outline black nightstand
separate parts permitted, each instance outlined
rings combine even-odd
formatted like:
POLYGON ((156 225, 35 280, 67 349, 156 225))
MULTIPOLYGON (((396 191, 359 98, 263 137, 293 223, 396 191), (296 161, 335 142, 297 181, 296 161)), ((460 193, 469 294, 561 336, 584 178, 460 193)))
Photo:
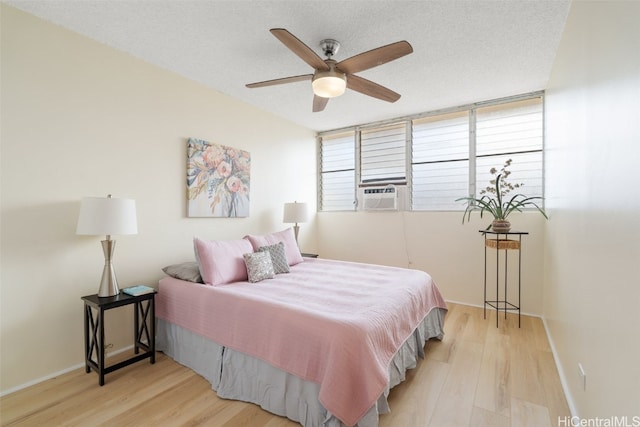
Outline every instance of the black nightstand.
POLYGON ((318 258, 319 255, 318 254, 308 253, 301 253, 302 257, 313 258, 318 258))
POLYGON ((85 366, 87 374, 93 369, 99 376, 100 387, 104 385, 104 375, 149 357, 151 364, 155 364, 155 292, 136 296, 132 296, 122 293, 111 297, 98 297, 97 294, 81 297, 84 302, 85 366), (111 366, 105 366, 104 315, 105 310, 123 306, 135 303, 134 338, 134 346, 135 356, 111 366))

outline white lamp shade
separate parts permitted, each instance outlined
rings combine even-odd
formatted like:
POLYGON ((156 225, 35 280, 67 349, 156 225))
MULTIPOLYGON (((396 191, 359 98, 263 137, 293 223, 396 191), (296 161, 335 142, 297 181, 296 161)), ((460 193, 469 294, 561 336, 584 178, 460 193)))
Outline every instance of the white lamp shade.
POLYGON ((339 96, 345 92, 346 86, 346 77, 333 72, 327 72, 314 78, 312 82, 312 86, 314 94, 320 97, 327 98, 331 98, 339 96))
POLYGON ((284 208, 283 223, 302 223, 307 222, 308 218, 308 212, 306 203, 299 203, 296 202, 292 203, 285 203, 284 208))
POLYGON ((104 197, 88 197, 82 199, 80 212, 77 225, 76 234, 83 235, 120 235, 137 234, 137 221, 135 200, 131 199, 104 197))

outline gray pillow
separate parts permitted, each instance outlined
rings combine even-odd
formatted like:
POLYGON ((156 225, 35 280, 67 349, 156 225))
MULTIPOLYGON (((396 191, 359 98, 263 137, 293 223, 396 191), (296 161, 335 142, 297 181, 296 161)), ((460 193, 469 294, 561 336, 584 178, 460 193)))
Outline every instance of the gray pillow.
POLYGON ((198 263, 194 261, 190 262, 186 262, 175 264, 170 265, 163 268, 162 271, 166 274, 172 277, 179 279, 196 283, 204 283, 200 274, 198 263))
POLYGON ((266 246, 262 246, 258 248, 258 252, 268 252, 271 258, 272 263, 275 274, 286 273, 290 273, 290 268, 287 259, 285 251, 283 242, 278 242, 277 244, 266 246))
POLYGON ((272 262, 268 252, 256 252, 250 253, 243 254, 248 274, 248 280, 253 283, 272 278, 275 276, 272 262))

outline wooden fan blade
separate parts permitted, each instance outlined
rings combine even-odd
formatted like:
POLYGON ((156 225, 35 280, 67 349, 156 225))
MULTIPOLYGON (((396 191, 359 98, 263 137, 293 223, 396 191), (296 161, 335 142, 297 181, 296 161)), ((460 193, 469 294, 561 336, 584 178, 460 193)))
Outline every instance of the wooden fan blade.
POLYGON ((329 71, 329 66, 325 63, 321 57, 317 55, 314 51, 288 31, 280 28, 270 29, 270 32, 295 54, 308 64, 315 69, 325 71, 329 71))
POLYGON ((314 95, 313 104, 313 112, 319 112, 323 110, 326 106, 329 100, 329 98, 325 98, 314 95))
POLYGON ((384 46, 353 56, 338 63, 336 67, 348 74, 356 73, 362 71, 375 67, 394 60, 413 52, 412 46, 407 41, 401 41, 384 46))
POLYGON ((399 99, 401 95, 385 87, 371 81, 354 75, 347 75, 347 87, 352 90, 356 91, 369 96, 393 103, 399 99))
POLYGON ((254 88, 270 86, 276 85, 296 82, 300 81, 311 80, 314 74, 308 74, 306 75, 293 76, 289 77, 276 79, 265 81, 248 84, 245 86, 249 88, 254 88))

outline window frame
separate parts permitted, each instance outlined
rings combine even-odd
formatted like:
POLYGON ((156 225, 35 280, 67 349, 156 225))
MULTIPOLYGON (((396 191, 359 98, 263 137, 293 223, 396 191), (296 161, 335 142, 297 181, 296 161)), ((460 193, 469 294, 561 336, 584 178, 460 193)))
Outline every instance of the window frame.
POLYGON ((358 189, 373 185, 384 185, 391 184, 407 187, 407 196, 411 199, 406 211, 419 212, 457 212, 465 210, 462 204, 459 209, 413 209, 412 195, 413 191, 413 163, 412 159, 413 143, 412 127, 414 120, 465 111, 469 111, 469 135, 468 196, 474 196, 477 192, 477 184, 476 180, 477 170, 476 110, 484 107, 495 106, 537 98, 541 99, 542 122, 541 123, 542 141, 540 150, 533 150, 541 153, 541 185, 542 207, 544 207, 545 169, 545 92, 542 90, 448 108, 366 124, 320 132, 316 134, 318 165, 317 195, 318 201, 318 210, 324 212, 335 212, 336 210, 326 211, 322 209, 322 162, 321 155, 323 137, 349 132, 354 132, 354 168, 355 172, 354 195, 354 208, 342 211, 350 212, 358 210, 357 203, 358 189), (384 181, 369 183, 363 183, 361 177, 361 132, 390 126, 405 123, 405 182, 391 181, 384 181))

